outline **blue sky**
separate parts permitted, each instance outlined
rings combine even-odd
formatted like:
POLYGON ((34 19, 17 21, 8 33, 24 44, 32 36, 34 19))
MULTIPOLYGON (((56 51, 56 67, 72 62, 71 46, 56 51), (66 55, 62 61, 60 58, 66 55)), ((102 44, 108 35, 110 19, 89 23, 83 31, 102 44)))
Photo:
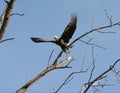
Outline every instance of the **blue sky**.
MULTIPOLYGON (((72 41, 79 36, 86 32, 90 30, 92 26, 95 28, 109 24, 109 22, 105 14, 105 8, 111 17, 112 15, 113 22, 117 22, 120 21, 120 15, 119 11, 120 7, 120 0, 51 0, 28 0, 30 1, 24 0, 17 0, 13 9, 13 13, 17 12, 18 13, 23 13, 26 15, 22 16, 12 16, 3 39, 14 37, 14 40, 5 42, 0 44, 0 49, 1 53, 0 54, 1 58, 0 73, 1 73, 0 78, 1 81, 0 86, 1 86, 0 93, 14 93, 18 89, 23 86, 26 82, 26 80, 30 80, 47 67, 48 60, 49 56, 52 50, 55 50, 53 55, 51 59, 51 63, 53 62, 55 57, 61 50, 59 47, 53 44, 36 44, 31 41, 29 37, 40 37, 46 39, 52 39, 52 36, 55 35, 60 36, 64 30, 64 29, 69 22, 71 17, 71 14, 75 13, 78 17, 77 29, 71 40, 72 41), (94 17, 94 25, 91 24, 94 17)), ((79 71, 81 66, 83 57, 85 56, 85 61, 84 66, 85 70, 92 62, 91 51, 91 46, 85 44, 79 41, 74 44, 75 45, 71 52, 70 56, 75 56, 75 61, 70 65, 74 68, 70 69, 56 70, 51 72, 35 84, 28 89, 26 93, 53 93, 53 87, 56 88, 60 86, 60 85, 66 78, 70 73, 75 71, 79 71)), ((93 33, 81 39, 87 41, 89 37, 94 39, 91 42, 106 48, 106 50, 101 49, 97 47, 94 47, 94 53, 96 61, 96 70, 95 68, 93 79, 98 75, 108 68, 113 62, 120 58, 120 51, 119 47, 120 47, 119 41, 120 37, 120 27, 118 26, 112 28, 101 30, 104 31, 108 31, 117 32, 114 34, 107 34, 93 33)), ((90 72, 73 76, 74 79, 66 86, 61 89, 59 93, 78 93, 80 89, 82 84, 87 82, 89 74, 90 72)), ((117 82, 113 73, 108 74, 108 79, 110 84, 116 84, 113 86, 109 86, 101 89, 100 93, 119 93, 119 89, 120 85, 117 82)), ((4 10, 5 6, 4 0, 0 0, 0 14, 4 10)), ((117 68, 120 70, 119 65, 117 68)), ((63 54, 63 58, 66 56, 63 54)))

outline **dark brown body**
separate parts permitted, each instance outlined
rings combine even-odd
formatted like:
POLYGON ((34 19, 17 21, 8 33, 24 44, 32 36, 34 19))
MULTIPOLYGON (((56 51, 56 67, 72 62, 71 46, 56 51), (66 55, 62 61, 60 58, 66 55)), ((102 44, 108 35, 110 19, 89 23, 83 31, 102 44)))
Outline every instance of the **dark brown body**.
POLYGON ((64 42, 64 40, 60 39, 57 41, 52 42, 60 46, 65 53, 67 48, 68 51, 68 49, 73 47, 73 45, 69 45, 68 43, 64 42))

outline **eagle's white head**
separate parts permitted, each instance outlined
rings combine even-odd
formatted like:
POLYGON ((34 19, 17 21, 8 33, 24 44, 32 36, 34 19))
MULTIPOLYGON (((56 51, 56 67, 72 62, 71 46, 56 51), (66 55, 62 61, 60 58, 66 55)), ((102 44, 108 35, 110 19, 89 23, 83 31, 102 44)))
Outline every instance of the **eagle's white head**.
POLYGON ((52 36, 52 37, 55 41, 59 40, 59 37, 55 35, 56 36, 52 36))

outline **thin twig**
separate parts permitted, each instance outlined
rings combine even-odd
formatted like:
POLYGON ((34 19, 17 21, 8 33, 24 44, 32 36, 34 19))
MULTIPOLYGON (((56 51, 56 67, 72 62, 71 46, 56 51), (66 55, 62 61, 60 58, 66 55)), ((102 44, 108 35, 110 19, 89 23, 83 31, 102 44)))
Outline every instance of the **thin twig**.
POLYGON ((85 71, 80 71, 78 72, 73 72, 67 76, 67 77, 63 83, 61 85, 54 93, 58 93, 59 90, 65 85, 67 85, 65 84, 69 82, 73 79, 69 79, 75 74, 77 74, 87 72, 85 71))
POLYGON ((54 49, 53 49, 49 57, 48 62, 47 68, 49 66, 50 60, 54 51, 54 49))
POLYGON ((112 34, 117 32, 110 32, 109 30, 109 32, 97 31, 97 32, 105 34, 111 33, 112 34))
POLYGON ((56 64, 58 60, 61 56, 63 52, 64 51, 61 51, 55 60, 53 64, 56 64))
POLYGON ((1 43, 6 41, 16 39, 14 38, 9 38, 5 39, 1 41, 0 42, 1 43))
POLYGON ((120 77, 119 71, 115 71, 117 70, 115 68, 111 70, 114 72, 116 79, 120 85, 120 80, 117 78, 120 77))
POLYGON ((118 76, 119 75, 115 74, 116 79, 119 84, 120 84, 120 79, 119 81, 118 76))
POLYGON ((82 72, 84 63, 85 57, 85 55, 84 54, 82 61, 81 68, 80 72, 81 70, 82 72))
POLYGON ((107 49, 103 47, 93 43, 90 43, 91 40, 87 42, 80 39, 78 40, 88 45, 96 46, 97 47, 105 50, 107 49))
POLYGON ((94 49, 92 45, 92 67, 93 65, 90 75, 88 82, 88 84, 91 80, 93 73, 93 72, 95 68, 95 64, 94 53, 94 49))
POLYGON ((113 22, 112 21, 112 16, 109 16, 109 15, 106 9, 105 10, 106 16, 108 19, 111 26, 113 22))
POLYGON ((92 22, 91 27, 92 30, 94 28, 95 18, 93 17, 91 17, 92 22))
POLYGON ((20 16, 24 16, 24 13, 21 14, 17 13, 13 13, 9 16, 17 15, 20 16))

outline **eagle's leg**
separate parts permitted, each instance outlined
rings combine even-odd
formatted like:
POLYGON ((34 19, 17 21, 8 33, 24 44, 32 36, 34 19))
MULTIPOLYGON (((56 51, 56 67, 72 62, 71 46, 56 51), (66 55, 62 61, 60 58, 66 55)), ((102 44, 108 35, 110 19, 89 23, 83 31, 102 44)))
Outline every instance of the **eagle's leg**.
POLYGON ((66 58, 70 57, 68 55, 68 51, 66 51, 66 58))
POLYGON ((70 57, 69 56, 70 51, 68 47, 65 51, 66 55, 66 58, 70 57))

